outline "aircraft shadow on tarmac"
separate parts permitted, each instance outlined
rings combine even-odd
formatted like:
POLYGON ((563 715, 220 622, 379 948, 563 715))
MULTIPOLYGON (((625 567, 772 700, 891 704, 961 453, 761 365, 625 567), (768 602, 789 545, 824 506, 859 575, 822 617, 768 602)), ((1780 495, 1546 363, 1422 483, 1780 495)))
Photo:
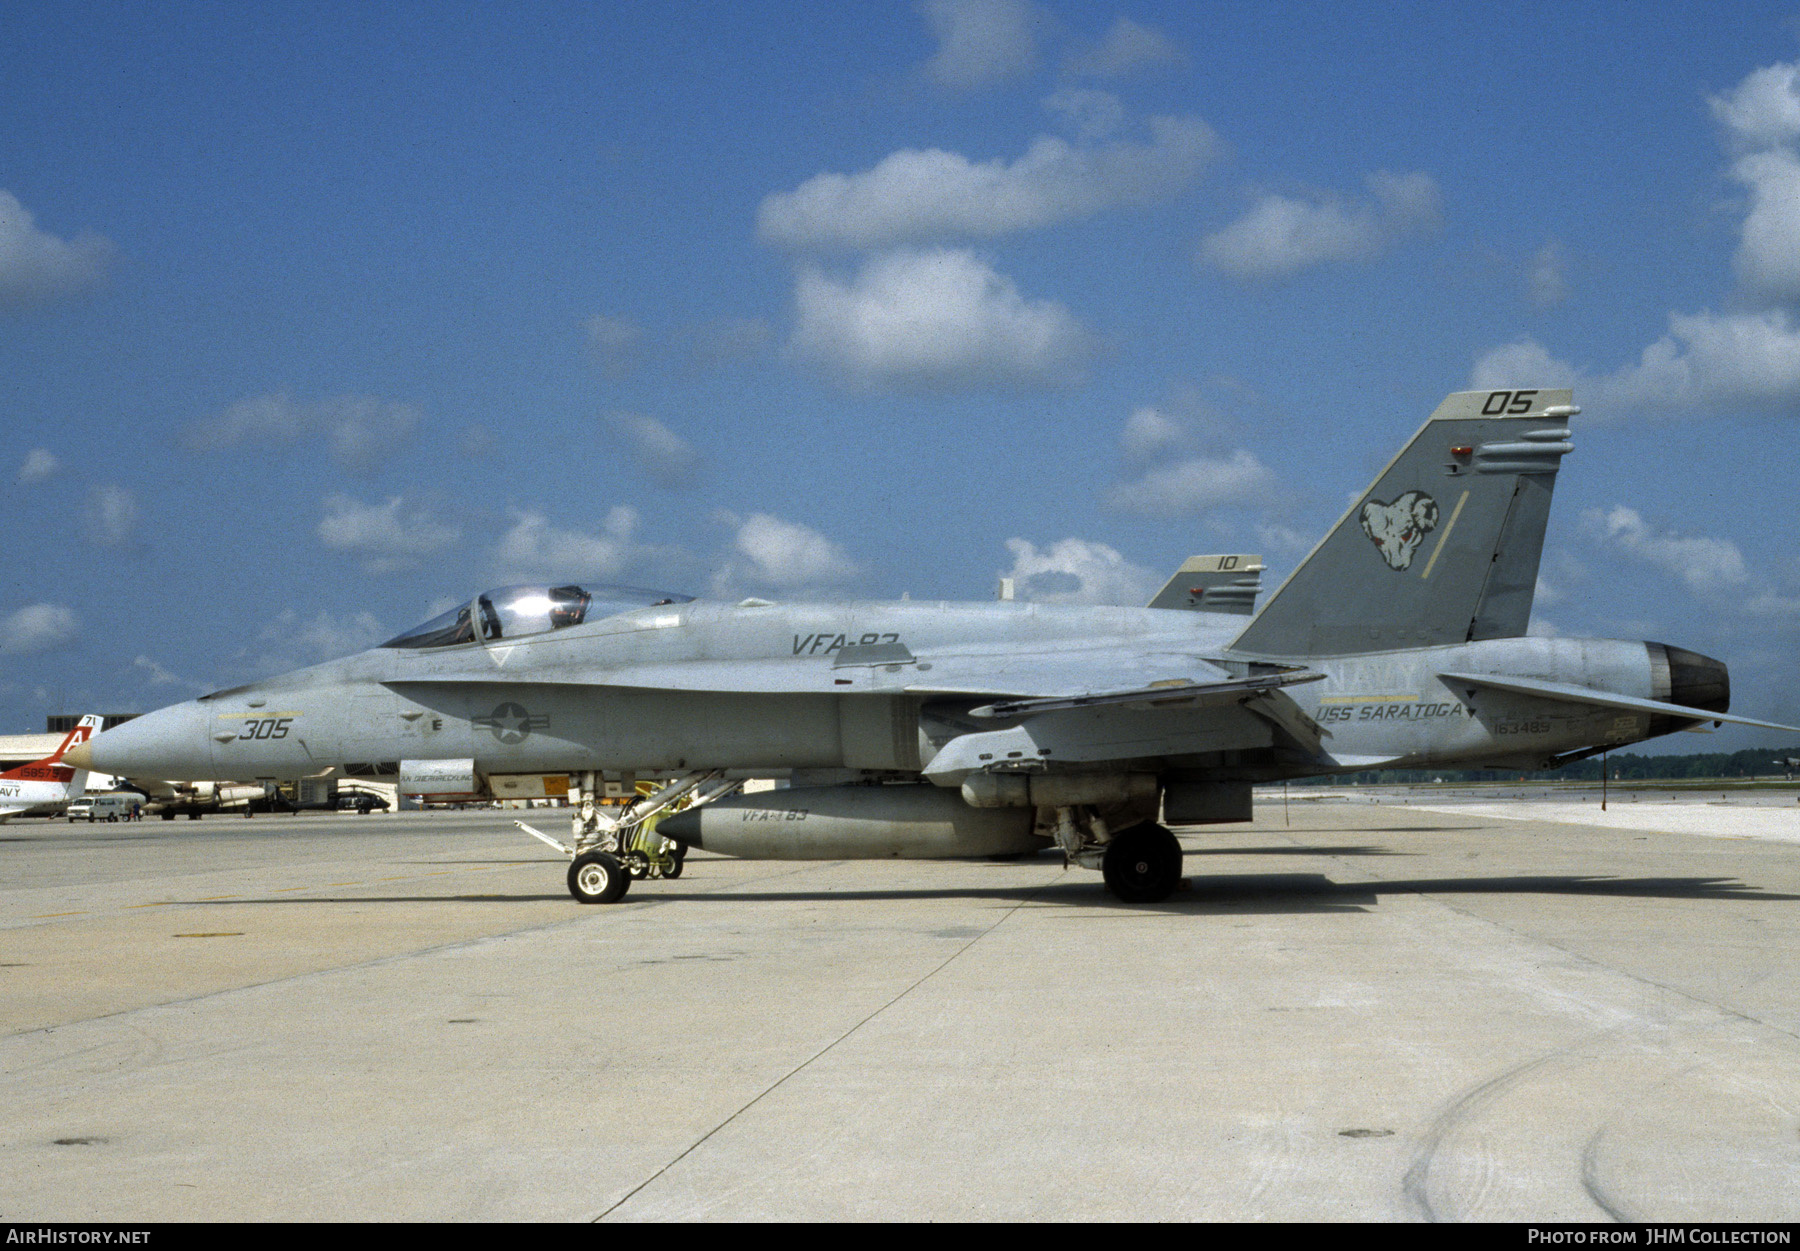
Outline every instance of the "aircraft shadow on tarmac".
MULTIPOLYGON (((1382 896, 1455 894, 1548 895, 1685 900, 1793 902, 1800 896, 1760 890, 1729 878, 1616 878, 1593 875, 1423 878, 1341 883, 1316 873, 1259 874, 1191 875, 1189 887, 1163 903, 1128 905, 1111 900, 1098 876, 1070 877, 1039 886, 773 891, 746 889, 708 890, 656 882, 617 905, 799 902, 842 903, 962 899, 1059 905, 1092 909, 1097 918, 1128 912, 1275 914, 1365 911, 1380 904, 1382 896)), ((216 901, 220 907, 262 904, 323 905, 568 902, 566 894, 536 893, 489 893, 447 895, 332 896, 216 901)), ((606 909, 581 909, 581 915, 605 915, 606 909)))
POLYGON ((1362 856, 1415 856, 1423 853, 1396 851, 1390 848, 1372 845, 1285 845, 1281 846, 1184 848, 1184 856, 1221 855, 1269 856, 1276 855, 1362 856))
POLYGON ((1110 898, 1100 880, 1085 875, 1038 887, 844 891, 728 891, 673 894, 659 890, 656 898, 693 903, 769 901, 808 902, 962 898, 1028 901, 1094 909, 1096 917, 1130 910, 1181 913, 1307 913, 1369 910, 1387 895, 1477 894, 1533 894, 1666 899, 1792 901, 1800 896, 1761 891, 1729 878, 1610 878, 1598 876, 1526 876, 1414 879, 1339 883, 1319 873, 1253 874, 1189 875, 1190 886, 1163 903, 1126 905, 1110 898))

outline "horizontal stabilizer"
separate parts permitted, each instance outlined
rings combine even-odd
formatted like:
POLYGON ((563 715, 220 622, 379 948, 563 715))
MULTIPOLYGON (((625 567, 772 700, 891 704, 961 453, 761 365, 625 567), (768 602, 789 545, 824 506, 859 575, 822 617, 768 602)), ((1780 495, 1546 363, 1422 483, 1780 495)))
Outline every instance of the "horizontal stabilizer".
POLYGON ((1658 714, 1685 720, 1721 722, 1799 733, 1800 728, 1720 712, 1616 694, 1576 685, 1507 676, 1459 673, 1440 673, 1444 680, 1535 696, 1561 702, 1658 714))

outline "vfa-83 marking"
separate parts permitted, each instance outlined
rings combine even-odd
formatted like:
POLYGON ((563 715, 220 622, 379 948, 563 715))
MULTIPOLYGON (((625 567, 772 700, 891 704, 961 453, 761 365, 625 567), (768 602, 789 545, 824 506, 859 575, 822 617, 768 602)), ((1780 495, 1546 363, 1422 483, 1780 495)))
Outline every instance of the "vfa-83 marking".
POLYGON ((830 655, 848 647, 864 647, 900 644, 900 635, 896 632, 866 632, 859 635, 844 633, 815 633, 793 636, 793 656, 830 655))
POLYGON ((1657 642, 1531 637, 1527 631, 1550 501, 1577 411, 1567 390, 1528 388, 1451 394, 1254 617, 1258 580, 1217 569, 1218 557, 1193 557, 1150 609, 1004 602, 795 604, 709 602, 638 588, 568 584, 498 588, 355 657, 164 709, 97 736, 82 757, 108 772, 164 778, 318 774, 321 761, 389 761, 424 794, 497 793, 493 778, 567 773, 587 798, 628 778, 644 793, 615 821, 584 802, 573 816, 569 853, 569 890, 584 903, 617 900, 635 875, 674 876, 688 847, 757 858, 975 858, 1057 847, 1071 864, 1100 869, 1114 895, 1133 902, 1165 899, 1180 881, 1183 851, 1169 827, 1249 820, 1253 783, 1382 767, 1548 767, 1705 722, 1773 725, 1729 713, 1729 675, 1723 662, 1657 642), (307 719, 240 758, 211 752, 215 718, 273 706, 307 719), (785 778, 788 788, 734 795, 745 778, 785 778))

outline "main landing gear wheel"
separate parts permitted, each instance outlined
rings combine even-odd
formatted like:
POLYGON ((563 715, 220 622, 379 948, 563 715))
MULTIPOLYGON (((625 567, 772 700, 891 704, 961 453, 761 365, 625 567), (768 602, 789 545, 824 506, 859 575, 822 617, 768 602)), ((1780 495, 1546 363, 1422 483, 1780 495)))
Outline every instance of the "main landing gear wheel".
POLYGON ((1107 845, 1102 864, 1103 876, 1108 887, 1121 901, 1129 903, 1156 903, 1167 899, 1176 889, 1181 879, 1183 863, 1181 847, 1173 834, 1160 824, 1144 824, 1121 832, 1107 845))
POLYGON ((630 875, 617 859, 605 852, 590 852, 577 857, 570 866, 567 877, 568 889, 577 901, 584 904, 607 904, 615 902, 624 896, 630 885, 630 875))

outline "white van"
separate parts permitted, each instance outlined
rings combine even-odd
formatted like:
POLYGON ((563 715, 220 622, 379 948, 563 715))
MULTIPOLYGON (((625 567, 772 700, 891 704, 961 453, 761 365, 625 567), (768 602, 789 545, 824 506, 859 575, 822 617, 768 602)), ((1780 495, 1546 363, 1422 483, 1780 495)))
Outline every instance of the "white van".
POLYGON ((92 822, 98 820, 113 822, 129 819, 134 806, 141 808, 146 799, 142 794, 131 792, 121 793, 96 793, 83 796, 71 802, 65 811, 66 818, 71 822, 82 819, 92 822))

